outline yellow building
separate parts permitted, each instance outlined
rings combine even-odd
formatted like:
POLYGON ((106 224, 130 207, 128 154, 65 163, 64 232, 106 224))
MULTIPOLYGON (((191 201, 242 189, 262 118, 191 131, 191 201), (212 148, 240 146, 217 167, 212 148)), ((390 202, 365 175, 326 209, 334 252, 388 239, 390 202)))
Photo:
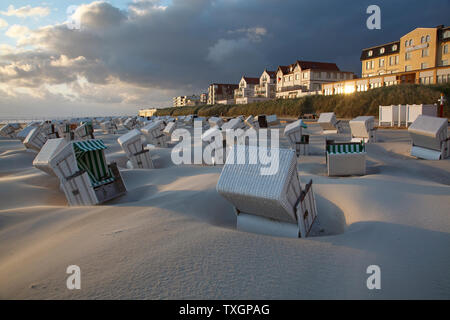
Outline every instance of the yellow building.
POLYGON ((138 113, 138 116, 143 117, 150 117, 154 115, 157 111, 156 107, 151 109, 140 109, 138 113))
MULTIPOLYGON (((450 56, 449 52, 450 34, 450 27, 445 27, 443 25, 433 28, 418 28, 401 37, 399 41, 364 49, 361 56, 363 78, 395 73, 430 69, 442 66, 448 66, 450 56)), ((406 77, 408 82, 418 82, 413 72, 410 77, 406 77)), ((436 74, 433 74, 434 78, 434 84, 436 81, 436 74)))
POLYGON ((370 89, 404 83, 428 84, 445 83, 450 83, 450 55, 449 51, 450 39, 450 27, 444 27, 443 25, 435 28, 418 28, 401 37, 399 41, 392 42, 385 44, 364 49, 361 54, 362 70, 362 77, 358 79, 322 84, 322 93, 325 95, 348 93, 366 91, 370 89))

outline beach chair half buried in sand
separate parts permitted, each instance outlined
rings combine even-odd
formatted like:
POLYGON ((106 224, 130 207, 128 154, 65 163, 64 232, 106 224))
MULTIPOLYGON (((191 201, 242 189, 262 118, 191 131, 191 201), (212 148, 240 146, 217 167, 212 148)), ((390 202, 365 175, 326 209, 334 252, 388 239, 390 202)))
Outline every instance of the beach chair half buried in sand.
POLYGON ((94 139, 94 131, 93 126, 91 122, 86 122, 84 123, 78 127, 73 131, 74 135, 74 140, 89 140, 94 139))
POLYGON ((444 159, 450 156, 450 139, 448 136, 448 122, 447 118, 442 118, 420 115, 419 115, 413 123, 409 126, 408 131, 412 139, 411 155, 420 158, 430 160, 437 160, 444 159))
POLYGON ((323 134, 338 134, 342 132, 342 127, 340 121, 337 120, 334 112, 329 112, 327 113, 321 113, 317 122, 323 130, 323 134))
POLYGON ((67 143, 66 139, 62 138, 57 138, 55 139, 51 139, 47 140, 36 157, 33 162, 33 166, 42 171, 50 175, 57 177, 56 173, 54 172, 53 168, 50 164, 50 160, 60 151, 62 150, 67 143))
POLYGON ((374 125, 374 116, 359 116, 350 121, 349 124, 351 132, 352 142, 359 142, 363 141, 366 143, 372 143, 376 142, 376 129, 374 125))
POLYGON ((77 141, 73 141, 68 143, 50 159, 50 166, 60 180, 61 188, 64 192, 70 206, 87 205, 96 205, 113 199, 126 193, 126 189, 116 163, 107 164, 105 157, 104 150, 107 148, 101 140, 95 140, 77 141))
MULTIPOLYGON (((251 146, 233 145, 234 152, 229 154, 216 187, 219 194, 233 204, 237 218, 237 230, 284 237, 307 237, 317 215, 316 204, 311 182, 302 190, 297 171, 297 158, 294 151, 289 149, 269 149, 251 146), (268 150, 279 153, 278 170, 272 174, 262 173, 261 169, 268 168, 267 164, 263 165, 258 161, 250 163, 249 154, 267 155, 268 150), (237 153, 237 159, 233 155, 237 153)), ((275 156, 272 161, 277 161, 275 156)))
POLYGON ((6 137, 9 138, 16 138, 17 133, 19 133, 22 129, 22 127, 17 123, 9 123, 0 128, 0 136, 6 137))
POLYGON ((118 138, 118 141, 124 151, 128 157, 131 168, 136 169, 150 169, 154 168, 154 166, 148 149, 145 149, 141 138, 142 134, 139 130, 135 129, 125 134, 118 138))
POLYGON ((257 129, 259 128, 259 124, 257 120, 252 115, 248 116, 245 120, 245 122, 250 128, 257 129))
POLYGON ((39 152, 48 139, 48 137, 43 126, 39 126, 32 129, 24 140, 23 143, 25 147, 29 150, 33 150, 34 151, 39 152))
POLYGON ((303 128, 306 128, 306 126, 302 120, 298 120, 294 122, 289 124, 285 128, 284 134, 287 138, 290 144, 292 149, 296 151, 297 156, 304 155, 309 155, 309 135, 302 135, 303 128))
POLYGON ((152 144, 155 146, 163 147, 167 147, 167 138, 163 131, 165 128, 164 122, 161 120, 157 120, 148 124, 140 129, 140 130, 144 135, 148 143, 152 144))
POLYGON ((342 176, 361 175, 365 175, 366 171, 366 154, 364 142, 335 142, 331 140, 326 140, 326 158, 328 173, 329 176, 342 176))
POLYGON ((218 117, 211 117, 208 119, 209 125, 210 123, 210 128, 216 127, 220 128, 222 126, 224 122, 222 118, 218 117))

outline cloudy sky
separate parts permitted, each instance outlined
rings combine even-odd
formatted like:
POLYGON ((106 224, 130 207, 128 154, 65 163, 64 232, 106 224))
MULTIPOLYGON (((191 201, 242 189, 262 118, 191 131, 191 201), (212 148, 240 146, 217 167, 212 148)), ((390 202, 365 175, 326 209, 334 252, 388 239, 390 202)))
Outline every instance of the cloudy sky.
POLYGON ((242 75, 259 77, 264 68, 275 70, 277 66, 293 63, 297 59, 334 62, 342 69, 360 74, 360 53, 363 48, 396 40, 416 27, 432 27, 442 24, 449 25, 450 0, 388 0, 384 1, 348 0, 132 0, 89 1, 63 0, 37 1, 7 0, 0 3, 0 117, 9 117, 123 114, 133 114, 141 107, 170 107, 172 96, 205 92, 210 82, 237 83, 242 75), (381 7, 382 19, 382 30, 368 30, 366 8, 374 3, 381 7))

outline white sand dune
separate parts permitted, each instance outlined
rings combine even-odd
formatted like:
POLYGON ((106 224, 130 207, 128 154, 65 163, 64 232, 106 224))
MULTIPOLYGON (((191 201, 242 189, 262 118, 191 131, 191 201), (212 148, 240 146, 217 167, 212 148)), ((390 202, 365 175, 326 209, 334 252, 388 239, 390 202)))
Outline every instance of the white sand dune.
MULTIPOLYGON (((51 299, 276 299, 354 298, 369 299, 394 298, 450 298, 450 160, 426 161, 409 157, 409 136, 405 130, 379 130, 380 143, 368 145, 368 174, 362 177, 330 178, 325 175, 324 138, 316 135, 311 138, 313 156, 300 158, 298 168, 302 184, 313 178, 320 218, 314 228, 314 236, 306 239, 285 239, 240 232, 235 229, 236 220, 231 205, 217 194, 215 188, 222 166, 174 166, 170 159, 170 149, 154 149, 156 170, 124 170, 126 159, 116 140, 119 135, 101 136, 109 147, 107 158, 118 162, 129 194, 102 206, 92 207, 67 207, 65 197, 59 189, 57 180, 32 167, 33 154, 26 151, 19 141, 0 139, 0 298, 51 299), (81 267, 81 290, 67 290, 66 285, 66 267, 73 264, 81 267), (381 267, 381 290, 368 290, 366 286, 366 267, 374 264, 381 267)), ((317 132, 317 127, 311 126, 311 132, 317 132)))

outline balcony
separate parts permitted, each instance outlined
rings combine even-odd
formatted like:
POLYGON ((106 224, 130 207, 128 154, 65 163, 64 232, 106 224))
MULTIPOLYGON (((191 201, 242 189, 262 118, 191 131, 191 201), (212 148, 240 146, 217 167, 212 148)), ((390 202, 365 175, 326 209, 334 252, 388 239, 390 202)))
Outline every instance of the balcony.
POLYGON ((302 90, 306 91, 308 89, 305 86, 297 85, 293 86, 289 86, 278 88, 277 87, 277 92, 284 92, 298 90, 302 90))

